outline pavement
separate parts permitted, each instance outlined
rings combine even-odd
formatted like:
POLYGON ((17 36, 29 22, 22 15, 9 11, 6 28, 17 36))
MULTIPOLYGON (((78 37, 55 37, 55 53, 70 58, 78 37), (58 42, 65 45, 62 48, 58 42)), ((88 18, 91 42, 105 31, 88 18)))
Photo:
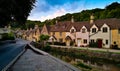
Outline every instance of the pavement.
POLYGON ((16 61, 14 65, 10 67, 7 71, 80 71, 80 70, 73 66, 67 63, 62 61, 59 59, 54 57, 49 54, 39 50, 39 52, 41 52, 44 54, 39 54, 30 49, 27 49, 25 53, 16 61))

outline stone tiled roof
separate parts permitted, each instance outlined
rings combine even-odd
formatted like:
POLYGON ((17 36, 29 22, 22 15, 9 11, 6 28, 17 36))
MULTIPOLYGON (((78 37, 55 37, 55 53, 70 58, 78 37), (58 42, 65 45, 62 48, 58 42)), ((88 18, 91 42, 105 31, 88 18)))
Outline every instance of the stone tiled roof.
POLYGON ((94 23, 99 29, 104 25, 102 24, 107 24, 110 28, 111 29, 116 29, 120 28, 120 19, 112 18, 110 19, 103 19, 94 21, 94 23))
POLYGON ((120 28, 120 19, 112 18, 108 19, 103 19, 95 20, 93 24, 89 24, 91 23, 89 21, 77 22, 72 23, 71 21, 67 21, 61 22, 58 23, 53 26, 52 27, 50 31, 53 32, 69 32, 72 27, 73 26, 77 31, 81 31, 80 30, 84 25, 86 27, 89 32, 90 30, 90 29, 94 24, 98 27, 99 31, 101 27, 105 24, 107 24, 110 28, 111 29, 116 29, 120 28))
POLYGON ((63 22, 59 22, 57 23, 53 26, 52 27, 50 31, 54 32, 58 32, 56 31, 61 32, 67 31, 67 28, 73 23, 70 21, 65 21, 63 22))

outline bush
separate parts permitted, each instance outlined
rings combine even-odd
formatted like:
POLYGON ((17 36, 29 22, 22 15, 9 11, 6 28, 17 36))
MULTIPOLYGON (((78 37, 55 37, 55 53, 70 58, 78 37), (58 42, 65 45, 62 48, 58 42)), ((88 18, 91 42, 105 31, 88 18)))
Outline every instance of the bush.
POLYGON ((91 43, 90 41, 89 46, 90 47, 98 47, 98 43, 97 42, 91 43))
POLYGON ((50 52, 51 48, 49 44, 46 45, 46 46, 42 48, 43 51, 50 52))
POLYGON ((66 43, 64 42, 54 42, 54 45, 57 45, 66 46, 66 43))
POLYGON ((80 62, 79 63, 78 61, 77 66, 79 66, 83 68, 90 69, 91 71, 92 68, 91 67, 80 62))
POLYGON ((0 40, 14 40, 15 38, 13 33, 5 33, 3 34, 2 35, 2 39, 0 40))

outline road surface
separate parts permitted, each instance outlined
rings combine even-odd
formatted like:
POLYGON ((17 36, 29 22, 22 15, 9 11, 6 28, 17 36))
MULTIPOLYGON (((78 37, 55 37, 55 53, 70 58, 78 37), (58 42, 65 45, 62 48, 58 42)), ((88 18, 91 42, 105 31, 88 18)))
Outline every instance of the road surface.
POLYGON ((17 38, 16 43, 4 43, 4 44, 0 46, 0 71, 8 65, 19 53, 23 51, 26 44, 30 42, 28 42, 24 40, 18 39, 17 38))

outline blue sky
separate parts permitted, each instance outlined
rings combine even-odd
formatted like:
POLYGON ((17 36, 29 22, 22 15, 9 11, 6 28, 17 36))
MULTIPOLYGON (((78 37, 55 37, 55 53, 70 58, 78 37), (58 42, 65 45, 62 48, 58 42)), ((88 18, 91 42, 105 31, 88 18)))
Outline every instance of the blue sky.
POLYGON ((119 2, 120 4, 120 0, 37 0, 37 2, 35 4, 36 8, 35 6, 34 8, 31 12, 29 17, 27 18, 30 20, 34 20, 45 21, 47 19, 52 19, 58 16, 61 16, 66 14, 67 13, 72 13, 79 12, 83 10, 89 9, 100 8, 104 8, 105 6, 110 4, 114 2, 119 2))

